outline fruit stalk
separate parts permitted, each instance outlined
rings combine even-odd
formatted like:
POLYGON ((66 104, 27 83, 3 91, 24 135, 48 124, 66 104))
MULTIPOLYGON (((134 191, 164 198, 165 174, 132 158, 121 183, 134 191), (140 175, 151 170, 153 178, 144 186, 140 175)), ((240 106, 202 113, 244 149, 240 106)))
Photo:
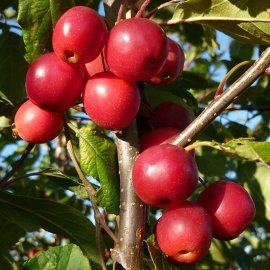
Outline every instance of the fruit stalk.
POLYGON ((201 134, 204 129, 229 105, 243 93, 259 76, 263 74, 265 70, 270 64, 270 47, 268 47, 262 54, 259 58, 244 74, 225 90, 222 94, 215 98, 195 120, 178 136, 172 141, 172 144, 180 146, 184 146, 192 142, 197 136, 201 134))
POLYGON ((112 251, 112 255, 115 265, 115 269, 131 269, 136 270, 142 269, 142 247, 146 214, 146 207, 136 195, 134 192, 132 181, 132 169, 134 161, 138 153, 137 148, 137 136, 136 123, 134 120, 133 123, 125 130, 120 134, 117 135, 117 140, 118 158, 120 177, 120 211, 119 232, 118 239, 119 237, 119 242, 112 251))

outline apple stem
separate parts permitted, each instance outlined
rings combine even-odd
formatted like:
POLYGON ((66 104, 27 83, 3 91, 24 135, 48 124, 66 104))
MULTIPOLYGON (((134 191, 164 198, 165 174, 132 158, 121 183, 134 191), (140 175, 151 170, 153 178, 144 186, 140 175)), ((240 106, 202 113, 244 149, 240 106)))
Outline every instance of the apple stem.
POLYGON ((199 147, 206 146, 212 147, 216 144, 214 142, 204 141, 199 141, 197 142, 187 146, 183 149, 185 149, 185 151, 189 152, 199 147))
POLYGON ((121 2, 121 4, 119 8, 118 14, 117 15, 116 24, 117 24, 121 21, 125 7, 126 2, 127 1, 123 0, 121 2))
POLYGON ((142 17, 142 15, 144 12, 147 6, 150 4, 151 0, 145 0, 145 1, 141 6, 139 10, 135 16, 137 18, 142 17))
POLYGON ((148 14, 144 17, 149 19, 153 16, 160 10, 174 4, 180 4, 184 2, 183 0, 172 0, 167 2, 166 2, 162 4, 148 13, 148 14))
POLYGON ((101 51, 101 56, 103 69, 104 73, 106 70, 105 59, 103 51, 101 51))
POLYGON ((220 114, 243 93, 247 90, 250 85, 261 75, 263 74, 265 70, 270 64, 270 47, 268 47, 262 54, 259 58, 245 73, 232 84, 221 94, 213 100, 195 120, 172 141, 172 144, 180 146, 184 146, 190 143, 195 140, 212 121, 220 114))
POLYGON ((207 184, 206 184, 205 180, 203 180, 200 176, 198 179, 201 184, 202 184, 205 189, 207 188, 207 184))
POLYGON ((253 64, 256 61, 252 60, 250 61, 244 61, 238 64, 231 69, 229 71, 225 76, 218 86, 215 94, 215 98, 220 95, 223 91, 224 86, 228 79, 232 76, 235 71, 244 66, 253 64))

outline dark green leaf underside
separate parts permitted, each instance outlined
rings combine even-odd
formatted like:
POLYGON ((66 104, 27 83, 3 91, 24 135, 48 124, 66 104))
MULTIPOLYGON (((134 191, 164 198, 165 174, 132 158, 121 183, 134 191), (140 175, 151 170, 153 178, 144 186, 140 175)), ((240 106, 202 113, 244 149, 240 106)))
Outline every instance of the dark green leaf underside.
POLYGON ((33 231, 39 228, 43 228, 48 231, 62 235, 68 238, 73 242, 80 246, 86 255, 92 260, 98 263, 99 262, 96 245, 95 236, 95 228, 91 222, 79 211, 72 207, 43 199, 39 199, 25 196, 18 196, 5 192, 0 192, 0 215, 9 222, 17 224, 22 230, 29 231, 33 231))

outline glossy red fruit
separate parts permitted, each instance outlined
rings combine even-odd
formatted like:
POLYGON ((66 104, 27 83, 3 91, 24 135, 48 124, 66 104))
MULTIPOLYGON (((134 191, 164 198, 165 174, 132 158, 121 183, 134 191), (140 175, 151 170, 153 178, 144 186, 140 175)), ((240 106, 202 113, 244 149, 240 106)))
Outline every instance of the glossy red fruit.
POLYGON ((105 58, 103 58, 101 54, 98 57, 92 61, 85 64, 83 65, 86 79, 89 79, 96 74, 102 72, 108 71, 109 69, 109 68, 105 60, 105 58))
POLYGON ((15 133, 24 140, 30 143, 39 144, 48 142, 58 136, 61 131, 63 127, 64 120, 64 116, 62 113, 44 110, 33 103, 29 100, 20 106, 16 113, 14 122, 15 126, 15 133))
POLYGON ((213 229, 213 237, 222 240, 230 240, 236 238, 240 233, 244 231, 247 226, 251 223, 254 218, 256 210, 254 203, 251 197, 248 193, 243 187, 238 184, 234 182, 224 180, 220 180, 208 186, 199 196, 198 201, 209 213, 212 219, 213 229))
POLYGON ((172 259, 175 261, 187 264, 191 264, 196 262, 204 257, 210 248, 212 236, 211 223, 211 219, 209 215, 205 210, 205 209, 195 202, 185 201, 177 207, 167 210, 160 218, 157 223, 155 235, 156 235, 157 242, 161 250, 172 259))
POLYGON ((47 53, 34 61, 29 68, 26 77, 26 91, 30 100, 39 106, 54 111, 64 111, 75 104, 82 92, 84 85, 84 75, 81 66, 67 63, 63 61, 53 53, 47 53))
POLYGON ((176 42, 169 38, 168 39, 168 52, 166 60, 164 64, 157 74, 148 81, 151 84, 158 84, 156 85, 170 83, 176 80, 183 70, 185 60, 185 56, 183 50, 180 45, 176 42))
POLYGON ((145 18, 130 18, 122 21, 112 28, 105 46, 105 53, 107 62, 113 73, 126 80, 133 81, 144 81, 148 80, 154 76, 165 62, 167 54, 167 38, 163 30, 154 22, 145 18))
POLYGON ((198 170, 194 158, 182 148, 168 144, 160 144, 162 145, 153 146, 142 152, 137 158, 134 164, 132 174, 134 189, 139 198, 146 203, 161 208, 169 208, 177 205, 188 198, 196 189, 198 177, 198 170))
POLYGON ((75 63, 79 62, 82 63, 86 63, 95 59, 101 52, 107 37, 107 29, 104 21, 95 10, 84 6, 75 6, 64 13, 59 19, 56 24, 53 32, 52 41, 53 48, 56 54, 63 60, 75 63))
POLYGON ((152 120, 153 126, 156 128, 160 128, 169 127, 178 129, 182 132, 192 121, 192 117, 188 111, 181 105, 177 103, 171 102, 165 102, 160 104, 155 108, 154 109, 154 114, 152 120))
POLYGON ((140 92, 135 82, 129 82, 119 78, 109 71, 97 74, 88 80, 83 95, 83 103, 86 112, 95 123, 101 127, 107 129, 118 130, 127 127, 135 118, 138 112, 140 104, 140 92))
POLYGON ((178 129, 170 128, 160 128, 155 130, 154 130, 145 134, 140 138, 139 142, 139 146, 140 152, 144 151, 146 149, 152 146, 168 143, 176 137, 180 132, 178 129))
POLYGON ((265 70, 264 74, 268 76, 270 76, 270 68, 269 67, 265 70))

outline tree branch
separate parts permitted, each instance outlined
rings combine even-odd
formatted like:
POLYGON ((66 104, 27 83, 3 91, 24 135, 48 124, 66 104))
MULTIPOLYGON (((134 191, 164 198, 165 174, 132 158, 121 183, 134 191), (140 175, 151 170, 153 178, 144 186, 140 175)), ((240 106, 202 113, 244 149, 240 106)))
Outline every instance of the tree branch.
POLYGON ((11 170, 7 172, 5 176, 1 179, 1 185, 3 185, 16 173, 17 169, 21 166, 32 150, 34 148, 35 144, 29 143, 28 144, 24 151, 22 155, 13 165, 11 170))
POLYGON ((200 135, 207 126, 229 105, 243 93, 259 76, 263 74, 265 70, 270 64, 270 47, 268 47, 262 54, 258 60, 237 80, 220 95, 214 99, 194 121, 178 136, 170 143, 180 146, 184 146, 195 140, 196 137, 200 135))
POLYGON ((128 129, 124 130, 122 134, 118 135, 117 141, 118 157, 120 176, 120 210, 119 233, 118 237, 119 239, 119 244, 115 246, 112 252, 113 259, 116 264, 114 269, 128 269, 137 270, 142 269, 142 247, 144 235, 144 230, 146 215, 146 207, 136 195, 134 192, 132 181, 132 170, 133 164, 138 153, 137 148, 137 137, 136 122, 134 121, 128 129))

